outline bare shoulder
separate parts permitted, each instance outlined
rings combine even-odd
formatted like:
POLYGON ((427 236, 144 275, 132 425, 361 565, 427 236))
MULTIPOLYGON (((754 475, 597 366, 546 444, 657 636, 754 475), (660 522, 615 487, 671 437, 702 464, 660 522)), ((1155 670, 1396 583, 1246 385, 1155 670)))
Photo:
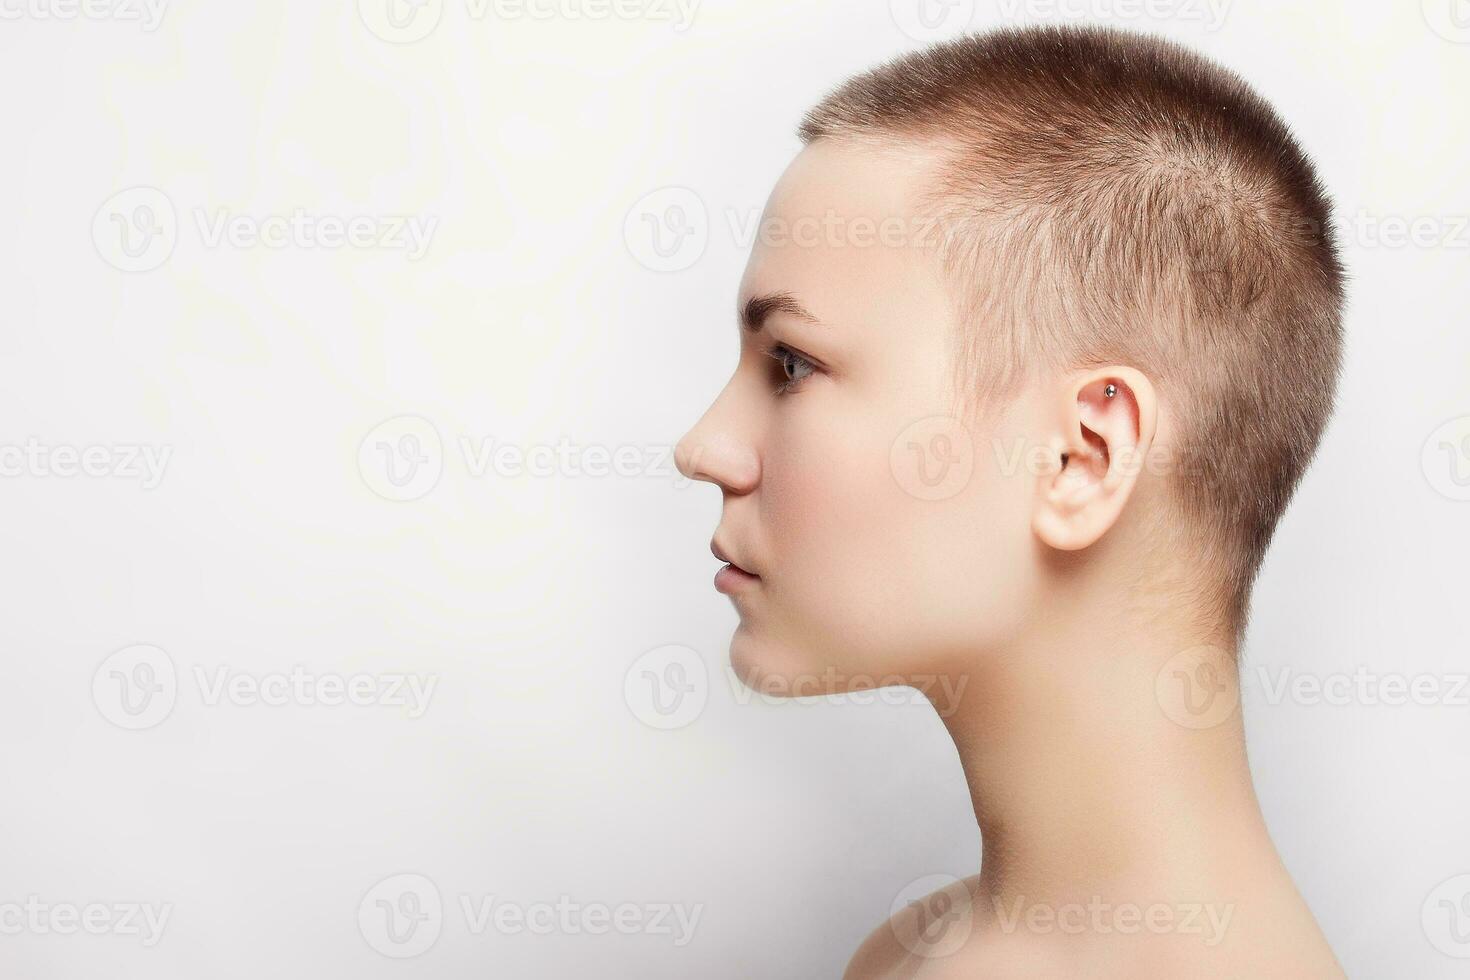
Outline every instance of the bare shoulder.
POLYGON ((843 980, 884 980, 902 975, 898 971, 907 953, 898 942, 890 918, 873 929, 859 946, 848 963, 843 975, 843 980))
POLYGON ((961 881, 957 880, 920 898, 908 902, 870 932, 851 958, 843 975, 844 980, 894 980, 919 977, 940 980, 950 977, 973 977, 990 975, 980 972, 974 934, 975 920, 973 903, 978 887, 978 875, 961 881))
POLYGON ((1343 973, 1304 906, 1296 907, 1276 889, 1227 888, 1231 901, 1204 905, 1184 902, 1175 909, 1161 903, 1150 904, 1146 929, 1139 905, 1100 902, 1032 907, 1047 914, 1025 919, 1025 909, 1010 909, 1008 920, 979 900, 978 875, 907 902, 870 932, 850 959, 843 980, 966 980, 1086 976, 1102 980, 1127 980, 1140 976, 1242 977, 1341 980, 1343 973), (1178 911, 1178 918, 1158 917, 1155 912, 1178 911), (1202 921, 1201 906, 1210 909, 1208 922, 1202 921))

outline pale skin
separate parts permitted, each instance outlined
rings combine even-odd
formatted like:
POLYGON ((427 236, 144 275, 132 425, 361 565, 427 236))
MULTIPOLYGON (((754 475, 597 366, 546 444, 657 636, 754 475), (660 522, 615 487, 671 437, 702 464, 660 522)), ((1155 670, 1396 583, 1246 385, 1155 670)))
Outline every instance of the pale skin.
POLYGON ((818 141, 799 153, 772 193, 737 299, 782 297, 761 307, 761 330, 741 329, 741 353, 733 377, 675 451, 681 472, 719 486, 725 507, 714 540, 725 557, 753 574, 730 591, 741 620, 731 641, 731 665, 748 685, 799 693, 908 682, 926 688, 956 744, 983 843, 981 873, 907 904, 876 926, 851 958, 845 977, 1341 977, 1343 973, 1266 832, 1247 763, 1231 632, 1202 623, 1181 551, 1159 548, 1158 516, 1169 473, 1127 463, 1168 445, 1178 423, 1145 372, 1125 363, 1032 373, 1002 413, 958 419, 951 369, 958 314, 933 248, 909 236, 881 241, 863 231, 895 218, 918 230, 916 195, 930 158, 920 151, 818 141), (965 478, 935 494, 925 446, 952 456, 966 439, 972 464, 965 478), (1218 689, 1199 703, 1174 678, 1207 678, 1218 689))

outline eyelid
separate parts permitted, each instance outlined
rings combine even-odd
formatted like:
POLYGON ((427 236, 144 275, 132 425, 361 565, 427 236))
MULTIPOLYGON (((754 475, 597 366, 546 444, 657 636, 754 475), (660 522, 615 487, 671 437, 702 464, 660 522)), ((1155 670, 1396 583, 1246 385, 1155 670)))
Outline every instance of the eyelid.
POLYGON ((782 341, 772 341, 771 343, 760 347, 762 353, 779 361, 783 353, 789 353, 810 363, 815 368, 825 372, 829 370, 821 360, 809 354, 800 348, 782 341))
POLYGON ((777 341, 761 347, 760 351, 780 363, 784 362, 785 357, 789 355, 803 361, 810 366, 811 370, 804 378, 783 380, 776 386, 775 391, 778 395, 793 391, 810 379, 811 375, 824 369, 820 362, 808 356, 800 350, 782 342, 777 341))

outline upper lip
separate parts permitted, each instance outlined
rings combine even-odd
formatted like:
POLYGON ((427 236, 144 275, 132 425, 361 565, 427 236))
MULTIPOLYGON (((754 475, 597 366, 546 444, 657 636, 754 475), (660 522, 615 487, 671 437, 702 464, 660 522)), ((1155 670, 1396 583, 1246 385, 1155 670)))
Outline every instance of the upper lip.
POLYGON ((756 574, 745 566, 732 558, 727 550, 716 540, 711 540, 711 552, 716 558, 752 575, 756 574))

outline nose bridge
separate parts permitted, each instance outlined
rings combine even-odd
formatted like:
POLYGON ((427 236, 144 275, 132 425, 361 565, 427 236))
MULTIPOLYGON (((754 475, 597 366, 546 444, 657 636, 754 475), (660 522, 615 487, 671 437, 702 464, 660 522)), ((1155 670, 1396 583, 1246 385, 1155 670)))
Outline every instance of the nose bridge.
POLYGON ((675 449, 675 462, 680 472, 689 479, 715 483, 732 492, 747 493, 759 482, 760 462, 756 438, 757 417, 753 405, 742 404, 740 377, 738 371, 698 421, 680 440, 675 449))

